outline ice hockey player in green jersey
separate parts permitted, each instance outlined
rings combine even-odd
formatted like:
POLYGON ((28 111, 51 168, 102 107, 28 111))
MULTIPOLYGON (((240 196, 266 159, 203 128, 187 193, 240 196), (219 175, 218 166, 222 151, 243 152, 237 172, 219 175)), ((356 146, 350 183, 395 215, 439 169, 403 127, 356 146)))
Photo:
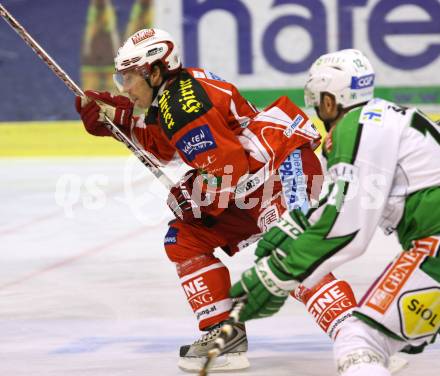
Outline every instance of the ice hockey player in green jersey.
POLYGON ((239 317, 241 321, 273 315, 280 309, 289 293, 300 283, 310 286, 337 267, 364 253, 377 227, 387 234, 395 233, 403 251, 383 270, 371 271, 372 284, 351 317, 340 330, 334 344, 334 352, 338 373, 344 376, 380 376, 391 375, 386 367, 392 354, 403 350, 417 352, 433 341, 440 327, 440 127, 417 109, 404 107, 373 96, 375 74, 369 61, 360 51, 349 49, 320 56, 311 67, 305 89, 306 105, 313 106, 326 127, 328 134, 323 146, 324 163, 329 186, 318 207, 311 209, 306 216, 308 223, 295 211, 285 214, 280 222, 265 235, 258 245, 256 252, 258 259, 253 267, 243 273, 240 280, 231 288, 231 296, 246 301, 239 317))

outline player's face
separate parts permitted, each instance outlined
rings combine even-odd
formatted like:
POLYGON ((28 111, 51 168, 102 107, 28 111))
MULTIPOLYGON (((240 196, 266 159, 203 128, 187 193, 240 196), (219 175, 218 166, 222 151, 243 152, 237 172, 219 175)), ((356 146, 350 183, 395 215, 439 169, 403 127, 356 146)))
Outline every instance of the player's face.
POLYGON ((323 95, 320 102, 318 107, 316 107, 316 111, 319 118, 323 121, 325 121, 334 120, 335 118, 338 114, 338 109, 336 101, 331 96, 327 95, 323 95))
POLYGON ((134 105, 139 108, 144 109, 148 108, 152 102, 152 89, 147 83, 142 75, 134 71, 129 71, 122 74, 123 84, 123 92, 127 93, 134 105))

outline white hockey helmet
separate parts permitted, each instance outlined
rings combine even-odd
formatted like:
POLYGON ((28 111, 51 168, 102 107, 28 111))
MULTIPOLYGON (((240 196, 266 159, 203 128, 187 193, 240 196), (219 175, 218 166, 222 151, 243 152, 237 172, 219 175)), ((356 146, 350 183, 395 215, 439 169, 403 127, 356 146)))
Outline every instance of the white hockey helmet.
POLYGON ((323 55, 316 60, 312 65, 309 71, 309 75, 304 89, 305 101, 306 106, 311 107, 318 107, 321 99, 321 93, 326 92, 334 95, 337 103, 346 108, 366 102, 373 98, 375 74, 371 64, 361 51, 353 49, 347 49, 323 55))
POLYGON ((144 29, 140 30, 128 38, 122 46, 120 47, 114 60, 116 73, 114 77, 116 84, 121 91, 122 83, 120 73, 129 70, 134 69, 146 77, 151 73, 152 66, 156 63, 161 62, 166 73, 175 73, 180 70, 182 65, 180 56, 177 45, 172 37, 168 32, 156 28, 144 29))

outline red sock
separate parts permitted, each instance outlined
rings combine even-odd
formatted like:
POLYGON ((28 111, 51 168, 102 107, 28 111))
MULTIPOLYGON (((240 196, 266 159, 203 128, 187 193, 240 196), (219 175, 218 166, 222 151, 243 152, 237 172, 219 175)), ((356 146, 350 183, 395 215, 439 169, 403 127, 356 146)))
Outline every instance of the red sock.
POLYGON ((203 330, 220 322, 228 318, 232 303, 228 293, 231 285, 229 271, 221 261, 212 255, 200 255, 177 265, 177 269, 184 292, 199 323, 200 330, 203 330))
POLYGON ((308 289, 301 284, 291 295, 295 298, 305 304, 307 310, 314 318, 320 327, 334 340, 336 337, 341 326, 346 319, 351 316, 352 309, 357 306, 356 299, 350 285, 346 281, 338 280, 331 273, 326 276, 317 284, 312 288, 308 289))

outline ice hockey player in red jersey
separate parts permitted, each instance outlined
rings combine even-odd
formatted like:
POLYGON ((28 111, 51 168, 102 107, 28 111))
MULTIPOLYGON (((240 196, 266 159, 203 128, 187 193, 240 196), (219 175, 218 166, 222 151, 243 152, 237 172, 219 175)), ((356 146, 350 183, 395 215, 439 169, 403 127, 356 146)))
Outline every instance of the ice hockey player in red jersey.
MULTIPOLYGON (((282 97, 260 112, 242 96, 235 86, 206 70, 198 68, 183 68, 177 47, 173 39, 167 32, 157 29, 143 29, 131 36, 119 50, 115 60, 115 84, 130 98, 86 90, 86 97, 76 98, 76 107, 88 132, 97 136, 112 136, 103 123, 105 114, 136 144, 150 154, 158 164, 164 165, 178 157, 191 168, 170 191, 168 204, 177 218, 169 224, 164 243, 167 256, 175 265, 186 297, 198 321, 200 330, 207 332, 193 344, 181 346, 179 365, 183 370, 194 371, 199 369, 222 324, 228 317, 232 304, 228 292, 231 284, 228 269, 214 254, 214 249, 218 247, 231 256, 254 241, 280 219, 282 214, 293 209, 308 210, 311 197, 319 194, 322 179, 320 163, 312 150, 320 143, 320 135, 306 115, 286 97, 282 97), (145 116, 133 116, 133 106, 147 110, 145 116)), ((213 367, 219 370, 233 370, 245 368, 249 365, 246 355, 247 339, 243 324, 236 324, 231 342, 213 367)), ((327 285, 332 286, 341 282, 328 274, 317 289, 321 294, 327 285)), ((355 304, 349 285, 341 284, 349 302, 347 310, 355 304)), ((321 326, 329 333, 334 332, 333 319, 321 326)), ((286 220, 301 224, 300 213, 298 219, 287 216, 286 220)), ((314 291, 308 289, 307 300, 313 295, 314 291)))

